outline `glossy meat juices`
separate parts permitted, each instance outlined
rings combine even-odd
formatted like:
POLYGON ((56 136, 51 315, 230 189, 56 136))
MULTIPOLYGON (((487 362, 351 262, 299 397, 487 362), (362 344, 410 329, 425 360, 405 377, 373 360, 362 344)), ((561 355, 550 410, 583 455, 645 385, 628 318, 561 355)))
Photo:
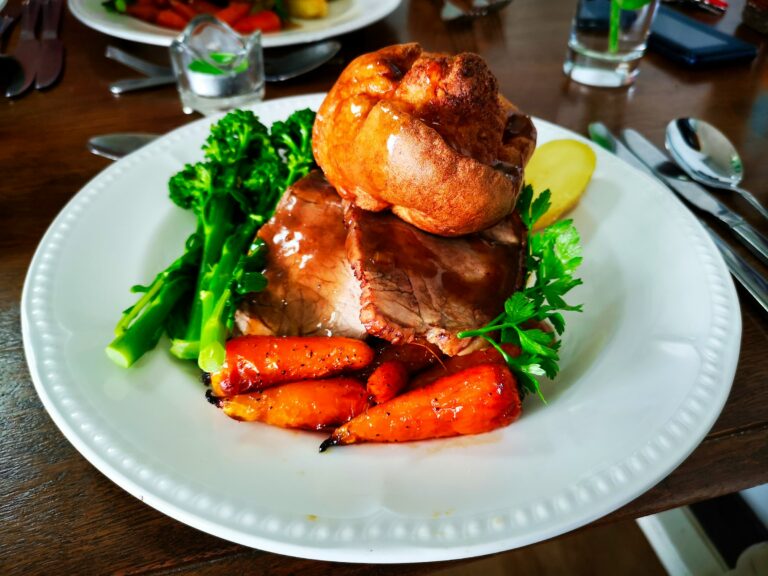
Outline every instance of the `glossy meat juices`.
POLYGON ((274 217, 257 234, 268 244, 266 271, 268 286, 265 291, 253 294, 242 304, 236 315, 237 326, 243 334, 296 336, 331 335, 361 338, 367 334, 359 318, 360 287, 354 276, 346 258, 345 248, 346 232, 343 220, 342 200, 319 172, 313 172, 287 190, 276 210, 274 217))
POLYGON ((479 340, 459 339, 456 333, 485 324, 498 314, 509 294, 520 288, 524 277, 523 271, 525 230, 518 216, 514 213, 489 230, 459 238, 445 238, 426 233, 387 212, 377 213, 362 210, 348 203, 344 211, 341 200, 319 172, 314 172, 287 191, 274 216, 258 234, 269 246, 266 273, 268 285, 265 291, 252 295, 236 314, 238 326, 243 334, 291 336, 328 335, 362 338, 370 334, 395 344, 416 342, 430 343, 449 356, 469 351, 483 343, 479 340))
POLYGON ((444 353, 451 356, 474 349, 484 341, 458 338, 457 332, 482 326, 497 316, 509 294, 520 288, 523 280, 524 228, 517 214, 510 215, 494 227, 482 233, 455 238, 444 238, 426 233, 388 213, 376 213, 349 206, 345 212, 348 232, 347 255, 362 288, 360 317, 368 333, 396 344, 418 341, 425 341, 435 345, 444 353))

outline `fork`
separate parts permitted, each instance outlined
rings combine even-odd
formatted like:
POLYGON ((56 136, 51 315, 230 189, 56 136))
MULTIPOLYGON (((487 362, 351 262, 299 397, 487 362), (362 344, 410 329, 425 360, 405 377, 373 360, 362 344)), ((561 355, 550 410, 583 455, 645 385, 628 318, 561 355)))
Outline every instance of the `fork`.
POLYGON ((18 61, 13 57, 2 52, 4 44, 4 38, 6 34, 12 27, 17 17, 17 14, 4 14, 0 16, 0 93, 4 93, 7 87, 19 81, 23 76, 23 71, 18 61))
POLYGON ((9 30, 15 21, 16 17, 11 15, 0 15, 0 44, 4 39, 5 33, 9 30))

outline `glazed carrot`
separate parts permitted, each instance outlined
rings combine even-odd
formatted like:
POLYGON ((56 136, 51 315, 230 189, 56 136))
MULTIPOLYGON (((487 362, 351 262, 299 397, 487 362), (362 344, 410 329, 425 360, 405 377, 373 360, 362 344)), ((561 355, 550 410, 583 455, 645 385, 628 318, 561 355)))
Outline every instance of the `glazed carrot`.
POLYGON ((375 406, 336 429, 333 434, 319 446, 321 452, 332 446, 366 442, 404 442, 487 432, 506 425, 517 419, 521 412, 521 403, 515 379, 506 365, 496 364, 485 364, 465 369, 460 372, 446 376, 422 388, 410 391, 388 402, 375 406))
POLYGON ((435 345, 427 343, 414 343, 393 345, 385 341, 380 341, 372 345, 376 353, 374 360, 363 372, 360 376, 366 379, 381 365, 389 361, 396 360, 403 364, 410 375, 426 369, 442 361, 443 355, 435 345))
POLYGON ((158 25, 166 27, 180 30, 184 28, 189 21, 177 13, 170 9, 166 9, 158 12, 155 21, 158 25))
POLYGON ((157 8, 151 5, 145 5, 136 4, 126 6, 126 13, 145 22, 155 23, 159 12, 157 8))
POLYGON ((221 8, 212 3, 205 0, 193 0, 190 4, 197 14, 201 14, 205 13, 209 14, 213 14, 221 8))
POLYGON ((405 364, 397 360, 389 360, 378 366, 367 380, 366 388, 371 398, 376 404, 380 404, 389 401, 400 393, 408 385, 408 372, 405 364))
POLYGON ((170 5, 171 9, 178 14, 183 18, 188 21, 199 14, 188 4, 184 2, 177 0, 170 0, 170 5))
POLYGON ((327 377, 349 371, 362 370, 373 360, 374 353, 370 347, 360 340, 340 337, 292 337, 244 336, 228 340, 226 348, 226 361, 221 370, 211 375, 212 391, 217 396, 230 396, 261 389, 280 383, 327 377))
POLYGON ((343 424, 364 411, 368 407, 367 394, 362 384, 356 380, 349 378, 300 381, 280 385, 259 392, 218 399, 217 403, 228 417, 243 421, 257 421, 285 428, 295 428, 311 430, 323 430, 343 424))
POLYGON ((247 15, 242 18, 234 25, 234 29, 241 34, 250 34, 258 30, 265 32, 273 32, 281 30, 281 22, 279 17, 272 11, 265 10, 253 14, 247 15))
POLYGON ((225 8, 218 10, 215 14, 216 18, 226 23, 231 26, 233 26, 250 12, 252 6, 250 3, 240 2, 230 2, 230 4, 225 8))
MULTIPOLYGON (((456 373, 467 368, 482 364, 493 363, 504 364, 506 363, 504 359, 495 348, 490 347, 462 356, 455 356, 447 359, 443 363, 417 375, 412 379, 409 385, 409 389, 414 389, 423 387, 445 376, 456 373)), ((514 357, 519 355, 520 351, 517 346, 509 344, 502 344, 501 346, 509 355, 514 357)))

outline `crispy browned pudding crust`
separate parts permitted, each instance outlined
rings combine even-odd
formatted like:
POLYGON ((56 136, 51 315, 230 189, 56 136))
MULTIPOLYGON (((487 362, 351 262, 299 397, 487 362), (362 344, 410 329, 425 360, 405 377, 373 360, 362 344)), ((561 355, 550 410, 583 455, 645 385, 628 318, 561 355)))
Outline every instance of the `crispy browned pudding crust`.
POLYGON ((535 147, 536 133, 531 121, 498 93, 498 82, 480 56, 468 53, 451 56, 423 52, 417 43, 389 47, 357 58, 345 69, 319 109, 313 132, 313 148, 316 159, 341 196, 365 210, 378 211, 389 209, 401 218, 423 230, 445 236, 458 236, 487 229, 512 211, 522 184, 523 169, 535 147))

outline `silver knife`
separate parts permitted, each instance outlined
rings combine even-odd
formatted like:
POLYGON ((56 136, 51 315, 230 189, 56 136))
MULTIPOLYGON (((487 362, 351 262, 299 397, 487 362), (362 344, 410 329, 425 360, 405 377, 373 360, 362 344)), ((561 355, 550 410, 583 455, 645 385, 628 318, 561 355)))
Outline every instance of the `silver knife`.
MULTIPOLYGON (((709 233, 722 255, 725 262, 731 273, 754 298, 767 313, 768 311, 768 282, 711 229, 703 222, 699 220, 704 229, 709 233)), ((594 123, 589 125, 589 134, 592 140, 613 153, 618 157, 636 167, 645 173, 655 177, 650 168, 640 162, 638 158, 601 123, 594 123)))
POLYGON ((653 171, 635 156, 635 154, 626 147, 621 141, 616 138, 606 125, 600 122, 589 123, 588 130, 591 139, 602 147, 613 153, 618 157, 639 170, 655 178, 653 171))
POLYGON ((768 265, 768 240, 758 232, 740 216, 725 206, 699 185, 688 178, 670 159, 667 155, 636 131, 630 129, 622 131, 622 136, 628 147, 636 156, 652 170, 655 176, 665 182, 670 188, 687 201, 698 208, 715 216, 729 227, 742 243, 764 262, 768 265))
POLYGON ((158 138, 157 134, 137 133, 117 133, 92 137, 87 144, 88 150, 93 153, 114 160, 119 159, 158 138))
POLYGON ((21 32, 13 55, 22 66, 23 76, 19 81, 9 86, 6 91, 6 97, 15 97, 26 91, 34 80, 40 56, 40 43, 35 34, 40 8, 39 0, 26 0, 23 4, 21 22, 21 32))
POLYGON ((763 277, 714 232, 705 223, 700 221, 700 223, 710 235, 717 246, 720 250, 724 260, 729 269, 732 274, 753 297, 761 306, 768 313, 768 281, 763 277))
POLYGON ((43 6, 43 23, 40 60, 38 65, 36 77, 36 88, 41 89, 49 87, 58 79, 63 67, 64 49, 62 41, 58 37, 58 31, 62 10, 63 0, 48 0, 43 6))

